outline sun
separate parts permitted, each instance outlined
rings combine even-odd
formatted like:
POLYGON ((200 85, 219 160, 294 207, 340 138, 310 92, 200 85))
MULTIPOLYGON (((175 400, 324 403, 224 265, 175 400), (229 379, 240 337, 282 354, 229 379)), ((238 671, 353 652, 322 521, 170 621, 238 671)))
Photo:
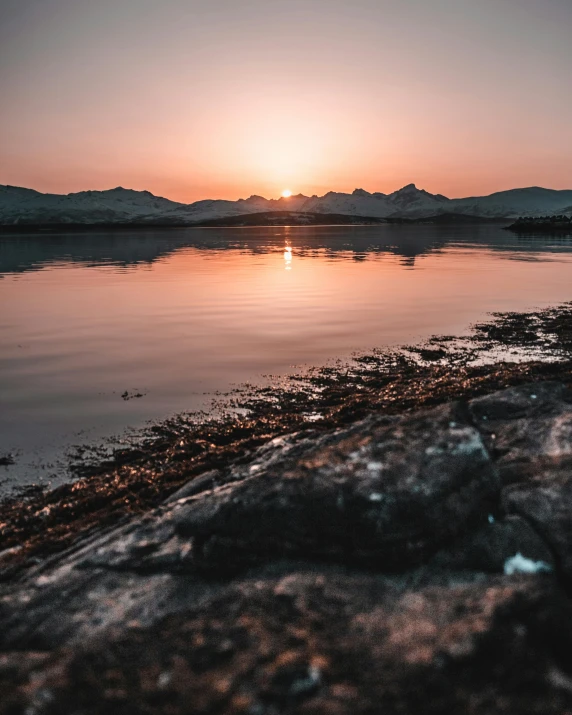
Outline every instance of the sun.
POLYGON ((284 189, 281 194, 282 197, 284 198, 288 198, 292 196, 292 191, 288 189, 284 189))

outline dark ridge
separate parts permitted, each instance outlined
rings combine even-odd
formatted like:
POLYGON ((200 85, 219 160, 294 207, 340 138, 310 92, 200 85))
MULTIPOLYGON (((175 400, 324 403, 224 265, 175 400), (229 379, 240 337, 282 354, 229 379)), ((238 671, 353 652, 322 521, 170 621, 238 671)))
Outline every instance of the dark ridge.
POLYGON ((540 233, 558 235, 572 235, 572 216, 562 215, 556 216, 521 217, 505 229, 513 232, 523 234, 540 233))
POLYGON ((85 224, 81 223, 27 223, 23 221, 17 224, 0 224, 0 233, 12 234, 50 232, 79 232, 127 230, 146 230, 203 227, 289 226, 342 225, 361 225, 382 224, 387 222, 384 218, 353 216, 340 214, 311 213, 287 211, 271 211, 196 222, 185 222, 177 221, 167 222, 163 219, 159 221, 131 222, 106 222, 85 224))
POLYGON ((401 224, 411 225, 424 224, 467 224, 500 223, 502 219, 451 213, 444 213, 429 217, 417 218, 405 218, 393 216, 387 218, 358 216, 341 214, 286 211, 271 211, 193 222, 185 222, 177 220, 169 222, 164 220, 139 222, 102 222, 86 224, 82 223, 27 223, 23 220, 17 224, 0 224, 0 234, 54 233, 107 231, 172 229, 202 227, 297 226, 358 225, 401 224))
POLYGON ((113 231, 134 230, 150 230, 174 228, 189 228, 195 224, 169 223, 143 223, 139 222, 135 223, 106 222, 85 224, 86 223, 29 223, 21 222, 17 224, 0 224, 0 234, 19 234, 42 233, 65 233, 113 231))
POLYGON ((359 225, 382 224, 387 222, 382 218, 355 216, 340 214, 285 211, 273 211, 204 221, 193 225, 208 227, 237 227, 275 225, 298 225, 302 226, 313 225, 359 225))
POLYGON ((391 216, 386 219, 389 223, 410 224, 466 224, 500 223, 504 219, 494 218, 488 218, 480 216, 457 213, 440 213, 433 216, 414 218, 410 218, 391 216))

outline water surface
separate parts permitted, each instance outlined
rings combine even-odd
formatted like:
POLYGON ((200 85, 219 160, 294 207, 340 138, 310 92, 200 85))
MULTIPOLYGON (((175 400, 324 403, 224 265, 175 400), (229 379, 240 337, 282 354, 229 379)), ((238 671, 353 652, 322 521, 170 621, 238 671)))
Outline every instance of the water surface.
POLYGON ((60 459, 70 445, 100 439, 182 411, 205 407, 213 393, 266 374, 285 375, 299 366, 319 364, 360 351, 421 340, 435 334, 460 334, 491 311, 525 310, 572 300, 572 241, 560 238, 520 238, 491 225, 454 227, 412 226, 215 229, 0 236, 0 455, 14 452, 17 465, 0 469, 5 486, 42 479, 56 481, 66 476, 60 459))

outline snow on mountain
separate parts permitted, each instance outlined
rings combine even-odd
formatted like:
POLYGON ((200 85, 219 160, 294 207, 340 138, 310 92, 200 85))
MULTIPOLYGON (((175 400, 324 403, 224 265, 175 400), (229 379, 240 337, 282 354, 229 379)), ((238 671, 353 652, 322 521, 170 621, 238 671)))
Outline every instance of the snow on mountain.
POLYGON ((145 218, 150 221, 161 219, 168 223, 182 222, 191 224, 216 219, 228 218, 244 214, 264 212, 269 210, 266 208, 261 208, 254 202, 250 204, 246 202, 237 202, 226 200, 202 200, 188 205, 182 204, 159 215, 161 216, 150 216, 145 218))
POLYGON ((385 195, 381 194, 373 195, 361 189, 357 189, 351 194, 331 192, 322 197, 312 197, 303 204, 302 210, 307 212, 341 214, 368 217, 386 218, 395 212, 395 208, 385 195))
POLYGON ((254 195, 246 199, 240 199, 236 202, 241 208, 244 213, 256 212, 281 211, 302 211, 305 204, 308 200, 308 197, 301 194, 289 196, 288 198, 282 197, 278 199, 266 199, 260 196, 254 195))
POLYGON ((287 198, 283 197, 277 200, 269 200, 268 203, 269 208, 265 210, 290 211, 306 211, 305 206, 306 202, 310 199, 302 194, 298 194, 287 198))
POLYGON ((11 203, 16 203, 20 201, 29 199, 35 196, 41 196, 41 193, 32 189, 24 188, 20 187, 0 185, 0 206, 7 205, 11 203))
POLYGON ((559 191, 535 187, 531 187, 494 193, 490 196, 461 199, 455 199, 451 201, 451 210, 456 213, 495 218, 515 218, 519 216, 548 215, 556 215, 569 212, 572 204, 572 191, 568 190, 559 191))
POLYGON ((451 201, 443 195, 434 195, 422 189, 418 189, 414 184, 410 184, 389 195, 387 198, 400 214, 411 217, 432 215, 444 212, 449 210, 448 205, 451 201))
POLYGON ((23 222, 28 223, 74 223, 129 222, 153 215, 158 216, 176 207, 185 205, 155 196, 147 191, 140 192, 119 187, 105 191, 85 191, 66 195, 44 194, 30 190, 7 186, 0 186, 0 223, 6 224, 23 222))
POLYGON ((4 186, 0 185, 0 217, 6 213, 11 214, 18 211, 18 207, 23 205, 37 197, 42 196, 43 195, 34 190, 25 188, 9 186, 4 186))
POLYGON ((315 197, 304 204, 303 210, 322 213, 331 213, 346 214, 358 216, 383 218, 392 217, 409 217, 428 216, 447 211, 449 200, 445 196, 431 194, 425 190, 419 189, 413 184, 409 184, 401 189, 388 195, 379 192, 370 193, 362 189, 357 189, 351 194, 347 194, 330 192, 323 197, 315 197))
POLYGON ((261 196, 256 195, 252 195, 247 199, 239 199, 236 203, 243 206, 248 208, 249 211, 263 212, 269 210, 269 204, 272 202, 261 196))
POLYGON ((29 189, 0 185, 0 224, 31 223, 142 223, 191 224, 255 213, 278 211, 307 212, 326 214, 338 214, 374 218, 429 218, 445 213, 504 219, 530 215, 572 214, 572 191, 559 191, 535 187, 498 192, 489 196, 460 199, 451 199, 419 189, 412 183, 390 194, 372 193, 357 188, 352 194, 330 192, 321 197, 307 197, 301 194, 287 198, 269 199, 256 195, 236 201, 222 200, 203 200, 188 205, 155 196, 148 192, 118 188, 105 191, 86 191, 65 195, 45 194, 29 189))

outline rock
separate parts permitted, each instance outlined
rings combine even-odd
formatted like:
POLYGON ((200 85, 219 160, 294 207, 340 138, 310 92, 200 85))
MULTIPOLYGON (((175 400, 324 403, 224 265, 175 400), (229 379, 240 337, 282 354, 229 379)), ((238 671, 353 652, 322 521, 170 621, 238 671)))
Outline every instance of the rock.
POLYGON ((561 476, 550 480, 544 480, 539 484, 519 484, 505 490, 503 494, 503 504, 508 513, 519 514, 529 522, 535 530, 551 548, 559 571, 567 587, 572 589, 572 472, 567 476, 561 476))
POLYGON ((104 712, 213 713, 272 713, 278 714, 440 713, 468 712, 478 715, 522 712, 560 715, 572 708, 572 674, 568 655, 572 644, 571 604, 556 591, 550 578, 518 577, 489 579, 483 583, 398 589, 390 580, 375 574, 345 572, 325 567, 322 572, 294 571, 283 577, 262 577, 238 583, 199 608, 169 616, 149 628, 135 624, 106 638, 77 648, 56 650, 47 660, 33 651, 4 655, 0 661, 1 714, 29 711, 39 703, 43 714, 81 712, 89 715, 104 712))
POLYGON ((497 521, 491 514, 491 523, 487 523, 455 543, 454 547, 440 552, 430 563, 431 567, 447 568, 453 570, 469 570, 496 573, 503 573, 507 560, 518 554, 535 562, 542 562, 554 568, 553 553, 546 543, 532 527, 522 517, 511 515, 497 521))
POLYGON ((207 568, 217 570, 285 556, 318 557, 352 563, 367 562, 385 571, 402 570, 420 562, 446 542, 468 530, 470 524, 487 512, 487 504, 498 496, 499 480, 478 432, 469 424, 458 406, 450 405, 399 419, 372 417, 347 429, 286 446, 276 445, 273 454, 233 475, 238 482, 209 493, 180 510, 175 519, 179 535, 193 539, 193 558, 207 568))
POLYGON ((507 390, 463 404, 454 404, 398 417, 371 416, 348 427, 328 432, 307 431, 275 439, 253 452, 251 460, 196 477, 156 509, 95 532, 0 587, 0 715, 79 713, 212 713, 344 715, 376 712, 491 715, 520 712, 555 715, 572 711, 572 603, 572 397, 563 385, 547 383, 507 390))
POLYGON ((473 400, 469 404, 471 414, 499 470, 504 485, 536 478, 547 478, 558 473, 569 473, 572 466, 572 391, 560 383, 546 382, 512 388, 473 400))
POLYGON ((220 470, 211 470, 191 480, 171 495, 164 503, 169 504, 174 503, 182 499, 199 494, 204 491, 212 490, 215 487, 221 476, 220 470))

